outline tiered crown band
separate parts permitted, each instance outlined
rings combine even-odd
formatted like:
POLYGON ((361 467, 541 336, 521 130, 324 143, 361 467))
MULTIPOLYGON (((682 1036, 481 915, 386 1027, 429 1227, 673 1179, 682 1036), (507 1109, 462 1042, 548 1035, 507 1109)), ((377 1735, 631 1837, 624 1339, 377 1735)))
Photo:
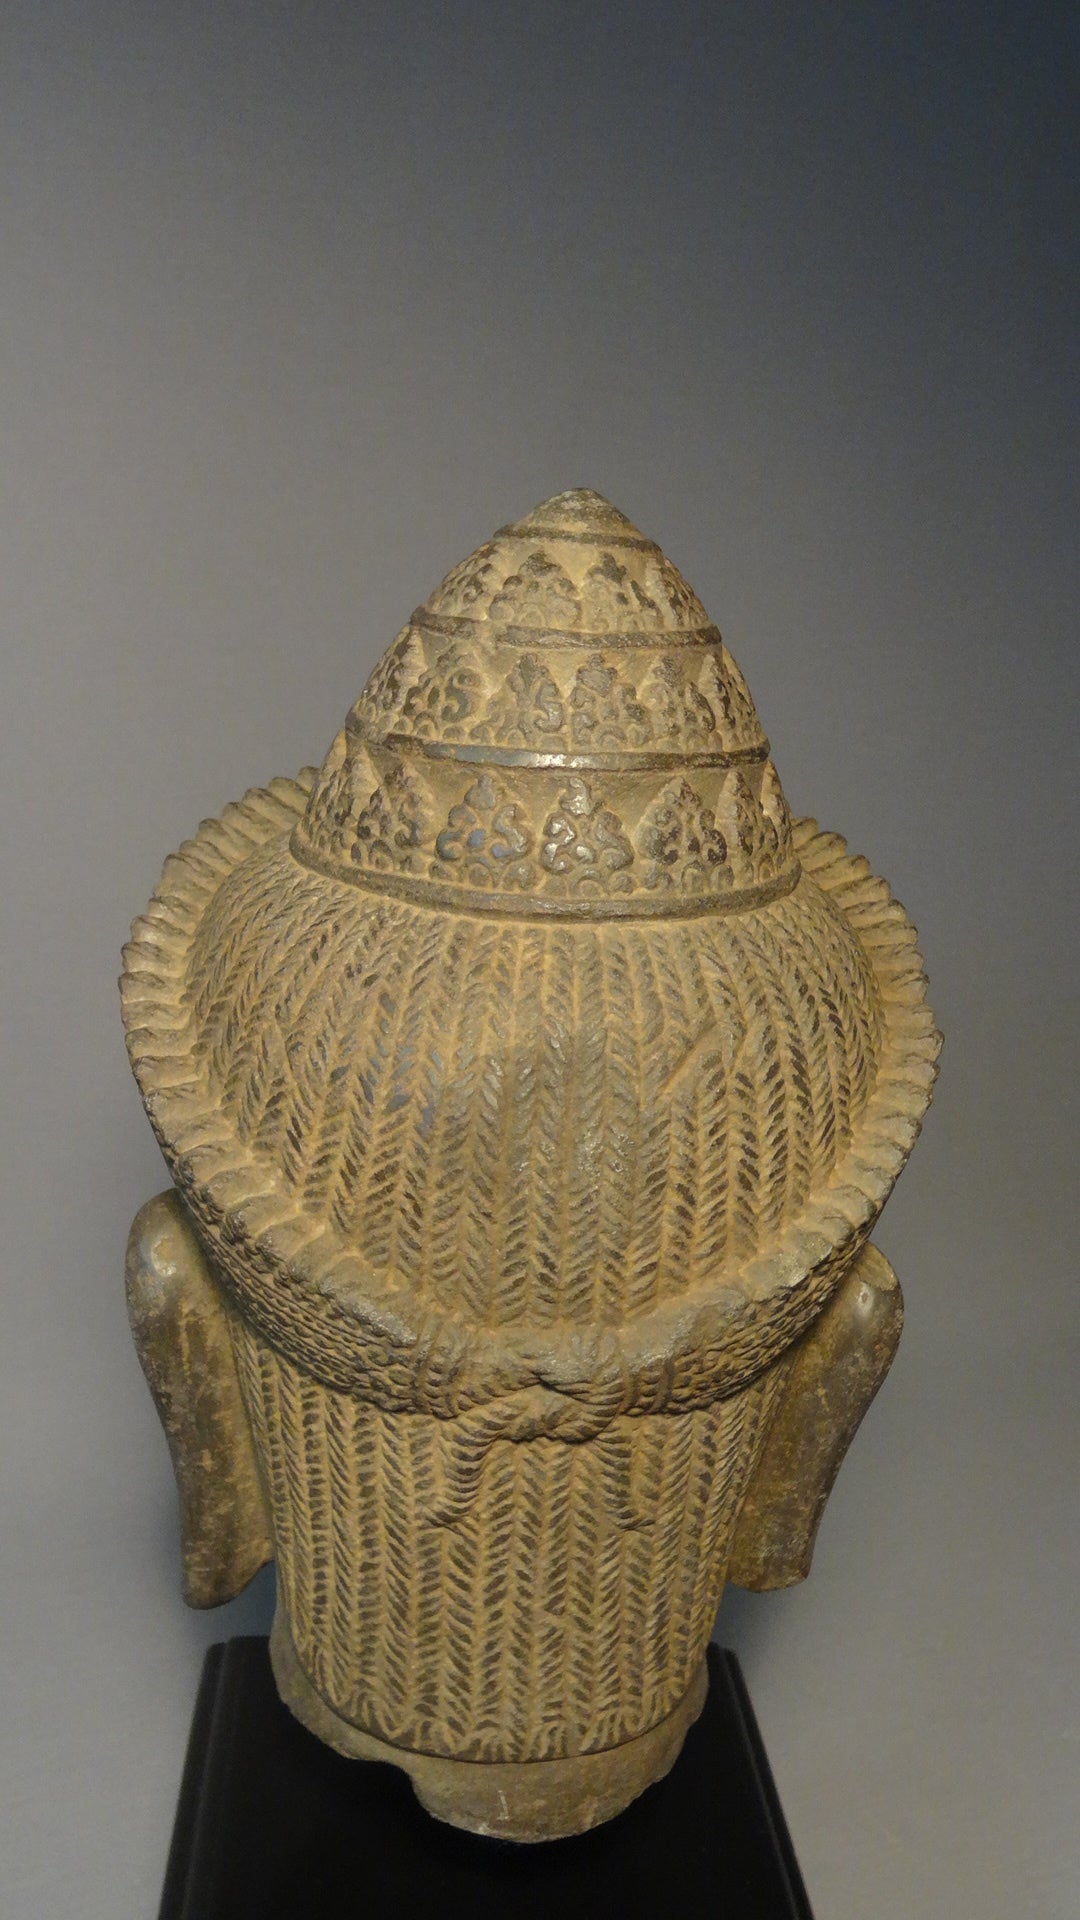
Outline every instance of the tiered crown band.
POLYGON ((798 876, 786 803, 743 678, 696 596, 658 547, 597 494, 577 490, 557 496, 499 533, 450 573, 383 656, 327 756, 292 846, 298 860, 358 885, 466 906, 542 916, 683 914, 756 904, 790 890, 798 876))

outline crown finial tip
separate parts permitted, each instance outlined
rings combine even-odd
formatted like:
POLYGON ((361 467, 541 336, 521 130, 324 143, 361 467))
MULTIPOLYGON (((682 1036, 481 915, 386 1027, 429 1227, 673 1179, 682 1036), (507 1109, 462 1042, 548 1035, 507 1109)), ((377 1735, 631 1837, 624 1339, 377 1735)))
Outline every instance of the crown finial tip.
POLYGON ((542 528, 553 532, 564 531, 609 538, 620 533, 637 536, 630 520, 603 495, 595 489, 580 487, 559 492, 547 498, 515 525, 518 530, 529 531, 542 528))

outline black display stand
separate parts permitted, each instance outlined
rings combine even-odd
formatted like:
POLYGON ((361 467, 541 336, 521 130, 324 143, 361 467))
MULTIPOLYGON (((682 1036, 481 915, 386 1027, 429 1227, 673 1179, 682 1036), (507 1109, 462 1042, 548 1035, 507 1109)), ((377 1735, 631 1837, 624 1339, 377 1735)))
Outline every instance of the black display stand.
POLYGON ((467 1835, 433 1819, 418 1805, 406 1775, 391 1766, 348 1760, 325 1747, 296 1722, 277 1697, 264 1638, 238 1638, 209 1649, 195 1711, 159 1920, 451 1920, 577 1920, 577 1916, 709 1917, 713 1920, 813 1920, 737 1661, 732 1653, 710 1647, 710 1691, 673 1771, 614 1820, 582 1836, 526 1847, 467 1835))

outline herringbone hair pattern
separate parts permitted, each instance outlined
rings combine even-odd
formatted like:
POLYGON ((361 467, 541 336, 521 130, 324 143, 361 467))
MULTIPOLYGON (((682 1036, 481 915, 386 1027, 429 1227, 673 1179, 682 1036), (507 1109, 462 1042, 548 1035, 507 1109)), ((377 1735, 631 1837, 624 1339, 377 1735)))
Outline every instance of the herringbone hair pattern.
POLYGON ((241 1382, 270 1499, 281 1589, 298 1657, 322 1698, 346 1720, 411 1750, 478 1760, 538 1760, 606 1749, 632 1738, 666 1716, 686 1692, 709 1639, 742 1484, 751 1472, 785 1363, 740 1392, 692 1414, 616 1419, 590 1438, 542 1435, 543 1408, 497 1403, 452 1423, 424 1414, 390 1415, 353 1396, 328 1390, 286 1362, 234 1315, 233 1330, 241 1382))

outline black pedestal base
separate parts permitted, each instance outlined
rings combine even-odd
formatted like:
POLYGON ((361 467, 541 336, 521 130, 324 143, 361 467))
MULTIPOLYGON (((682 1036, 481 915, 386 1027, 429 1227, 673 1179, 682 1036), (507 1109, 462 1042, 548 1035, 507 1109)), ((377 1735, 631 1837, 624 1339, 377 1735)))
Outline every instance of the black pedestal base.
POLYGON ((580 1915, 723 1920, 811 1920, 810 1910, 735 1655, 710 1648, 710 1696, 672 1771, 614 1820, 582 1836, 524 1847, 471 1836, 431 1819, 418 1805, 407 1777, 394 1767, 349 1760, 326 1748, 296 1722, 277 1697, 264 1639, 246 1638, 214 1646, 208 1652, 192 1729, 159 1920, 432 1920, 569 1920, 580 1915))

